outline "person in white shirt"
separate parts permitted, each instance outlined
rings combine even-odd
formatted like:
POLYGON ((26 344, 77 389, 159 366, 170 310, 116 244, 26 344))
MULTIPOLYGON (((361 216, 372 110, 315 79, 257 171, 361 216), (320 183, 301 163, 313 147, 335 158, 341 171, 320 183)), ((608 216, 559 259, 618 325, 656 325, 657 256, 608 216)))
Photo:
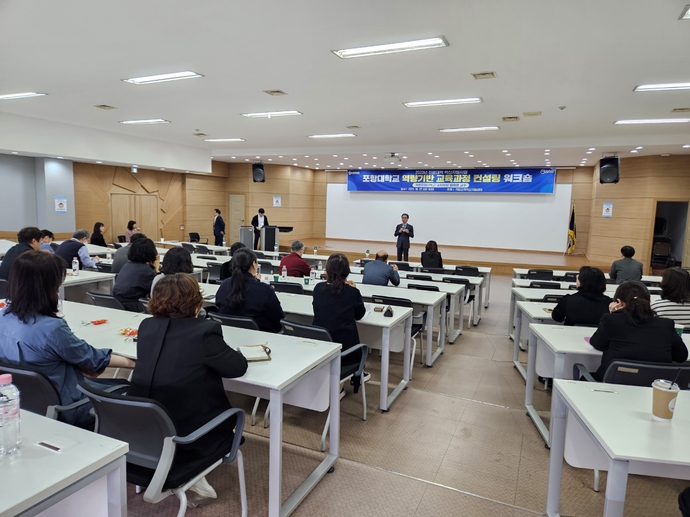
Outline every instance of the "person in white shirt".
POLYGON ((254 229, 254 249, 259 249, 258 245, 260 238, 260 229, 265 226, 268 226, 269 224, 267 217, 265 216, 265 212, 263 208, 259 208, 258 212, 259 213, 252 218, 251 224, 254 229))
POLYGON ((661 299, 657 300, 650 305, 659 317, 672 319, 678 325, 683 325, 686 330, 690 330, 690 273, 678 267, 669 268, 664 271, 660 285, 661 289, 661 299))

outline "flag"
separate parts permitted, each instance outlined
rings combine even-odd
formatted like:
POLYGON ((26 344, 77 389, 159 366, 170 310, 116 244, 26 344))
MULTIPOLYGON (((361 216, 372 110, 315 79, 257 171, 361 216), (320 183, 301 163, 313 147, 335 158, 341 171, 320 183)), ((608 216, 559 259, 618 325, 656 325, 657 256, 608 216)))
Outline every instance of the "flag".
POLYGON ((575 248, 576 244, 576 235, 575 212, 575 208, 573 204, 571 214, 568 231, 567 251, 565 252, 570 255, 575 248))

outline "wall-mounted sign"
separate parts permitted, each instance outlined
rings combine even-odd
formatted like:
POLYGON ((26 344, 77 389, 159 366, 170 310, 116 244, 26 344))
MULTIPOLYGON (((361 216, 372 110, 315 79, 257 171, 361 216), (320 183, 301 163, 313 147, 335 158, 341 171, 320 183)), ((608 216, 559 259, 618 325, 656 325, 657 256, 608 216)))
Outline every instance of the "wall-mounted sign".
POLYGON ((602 217, 608 218, 612 218, 613 204, 612 202, 604 202, 603 205, 602 213, 602 217))
POLYGON ((185 227, 184 225, 179 225, 179 229, 180 231, 184 231, 185 227))
POLYGON ((276 208, 280 208, 282 205, 282 197, 280 196, 273 196, 273 207, 276 208))
POLYGON ((67 213, 67 201, 66 197, 59 196, 55 196, 55 212, 58 213, 67 213))
POLYGON ((348 191, 407 192, 482 193, 527 193, 554 194, 556 168, 548 168, 483 169, 417 170, 408 171, 394 170, 348 170, 348 191))

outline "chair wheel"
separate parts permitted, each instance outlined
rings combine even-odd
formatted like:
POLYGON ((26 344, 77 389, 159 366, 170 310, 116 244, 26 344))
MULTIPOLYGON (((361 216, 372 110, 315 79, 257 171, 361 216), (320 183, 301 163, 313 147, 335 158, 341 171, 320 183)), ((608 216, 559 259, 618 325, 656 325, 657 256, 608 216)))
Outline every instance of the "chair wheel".
POLYGON ((384 409, 380 411, 383 413, 387 413, 391 410, 388 409, 384 409))
POLYGON ((407 390, 408 388, 408 386, 406 386, 405 385, 404 390, 407 390))
POLYGON ((428 368, 433 368, 433 365, 425 365, 427 369, 428 368))
POLYGON ((529 412, 526 412, 526 416, 530 417, 528 416, 530 416, 529 412))
POLYGON ((333 473, 335 469, 333 466, 326 472, 329 474, 333 473))
POLYGON ((550 446, 547 444, 545 444, 545 449, 550 450, 550 446))

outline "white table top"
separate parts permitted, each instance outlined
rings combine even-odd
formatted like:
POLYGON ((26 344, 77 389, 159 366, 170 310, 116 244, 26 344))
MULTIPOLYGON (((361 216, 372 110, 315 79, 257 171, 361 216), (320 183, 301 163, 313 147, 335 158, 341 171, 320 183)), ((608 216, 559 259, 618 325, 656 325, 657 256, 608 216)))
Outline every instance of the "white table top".
MULTIPOLYGON (((392 283, 387 287, 396 287, 399 289, 407 289, 408 285, 412 284, 419 285, 426 285, 434 287, 438 287, 439 291, 445 293, 454 295, 464 291, 464 285, 444 282, 425 281, 415 280, 409 280, 401 277, 399 286, 392 286, 392 283)), ((353 281, 358 285, 362 284, 363 275, 359 274, 350 274, 348 278, 353 281)), ((402 294, 398 296, 407 297, 406 294, 402 294)), ((477 278, 483 280, 482 276, 477 278)), ((406 293, 410 290, 404 292, 406 293)))
MULTIPOLYGON (((561 291, 566 291, 566 292, 561 294, 569 294, 567 291, 570 291, 570 295, 577 290, 568 288, 576 283, 574 282, 545 281, 524 279, 516 278, 512 278, 512 285, 515 287, 526 288, 530 288, 530 284, 533 282, 540 282, 559 283, 561 291)), ((610 295, 615 292, 618 286, 617 284, 606 284, 605 292, 610 295)))
POLYGON ((62 285, 66 287, 73 285, 98 282, 101 281, 114 281, 115 276, 114 274, 87 270, 80 270, 79 275, 75 276, 71 275, 69 271, 62 285))
POLYGON ((547 319, 551 320, 551 312, 556 305, 555 303, 521 301, 516 303, 525 315, 532 319, 547 319))
MULTIPOLYGON (((479 273, 483 275, 491 273, 491 267, 479 266, 472 266, 474 267, 478 267, 479 273)), ((416 262, 407 261, 410 267, 417 268, 422 268, 421 262, 416 262)), ((444 269, 450 272, 455 270, 456 265, 445 265, 444 269)), ((376 259, 375 258, 375 252, 367 259, 372 260, 376 259)), ((395 260, 391 257, 389 257, 389 262, 400 262, 395 260)), ((359 261, 367 258, 363 257, 354 261, 359 264, 359 261)))
MULTIPOLYGON (((439 283, 443 283, 443 278, 451 276, 468 280, 472 286, 483 286, 485 281, 485 277, 481 276, 474 277, 470 276, 462 276, 454 275, 449 272, 448 274, 443 274, 422 272, 406 271, 399 270, 398 272, 401 280, 407 277, 408 274, 430 276, 433 282, 439 283)), ((350 266, 351 274, 363 275, 363 266, 350 266)), ((415 283, 423 283, 429 281, 419 281, 410 279, 410 282, 415 283)))
MULTIPOLYGON (((524 287, 511 287, 511 293, 515 295, 517 299, 523 300, 536 301, 542 300, 545 295, 562 295, 573 294, 577 292, 576 290, 558 289, 543 289, 524 287)), ((612 285, 613 290, 607 289, 604 294, 611 297, 615 292, 616 285, 612 285)), ((660 296, 652 293, 650 296, 651 301, 653 302, 660 298, 660 296)))
MULTIPOLYGON (((555 279, 559 278, 564 277, 566 273, 577 273, 580 271, 570 270, 552 270, 555 279)), ((653 275, 642 275, 642 281, 646 281, 656 283, 660 283, 662 277, 653 275)), ((529 270, 526 268, 513 268, 513 276, 527 276, 529 270)), ((604 271, 605 278, 610 281, 610 275, 604 271)), ((549 268, 542 268, 545 269, 551 269, 549 268)))
POLYGON ((200 242, 194 243, 185 241, 169 240, 158 240, 153 242, 155 244, 165 246, 163 245, 167 245, 177 247, 181 247, 183 243, 188 244, 195 247, 198 245, 204 246, 212 252, 216 252, 229 253, 229 247, 225 246, 217 246, 209 244, 205 244, 200 242))
POLYGON ((602 356, 601 352, 593 348, 585 338, 590 338, 597 329, 593 327, 566 326, 543 324, 530 324, 530 330, 534 332, 544 343, 556 353, 590 354, 602 356))
POLYGON ((560 392, 570 407, 579 417, 611 458, 618 460, 652 462, 673 465, 690 465, 690 449, 687 445, 687 440, 690 433, 690 391, 680 391, 673 418, 670 422, 656 421, 651 415, 652 397, 652 388, 620 385, 597 384, 594 388, 591 383, 554 379, 554 389, 560 392))
POLYGON ((17 243, 9 240, 4 239, 0 239, 0 256, 4 256, 5 253, 17 243))
POLYGON ((16 515, 39 503, 127 453, 129 444, 25 411, 21 412, 22 452, 17 457, 0 461, 0 515, 6 516, 16 515), (74 444, 71 448, 66 447, 62 452, 58 453, 42 446, 36 445, 37 442, 54 440, 58 438, 66 444, 74 444))

